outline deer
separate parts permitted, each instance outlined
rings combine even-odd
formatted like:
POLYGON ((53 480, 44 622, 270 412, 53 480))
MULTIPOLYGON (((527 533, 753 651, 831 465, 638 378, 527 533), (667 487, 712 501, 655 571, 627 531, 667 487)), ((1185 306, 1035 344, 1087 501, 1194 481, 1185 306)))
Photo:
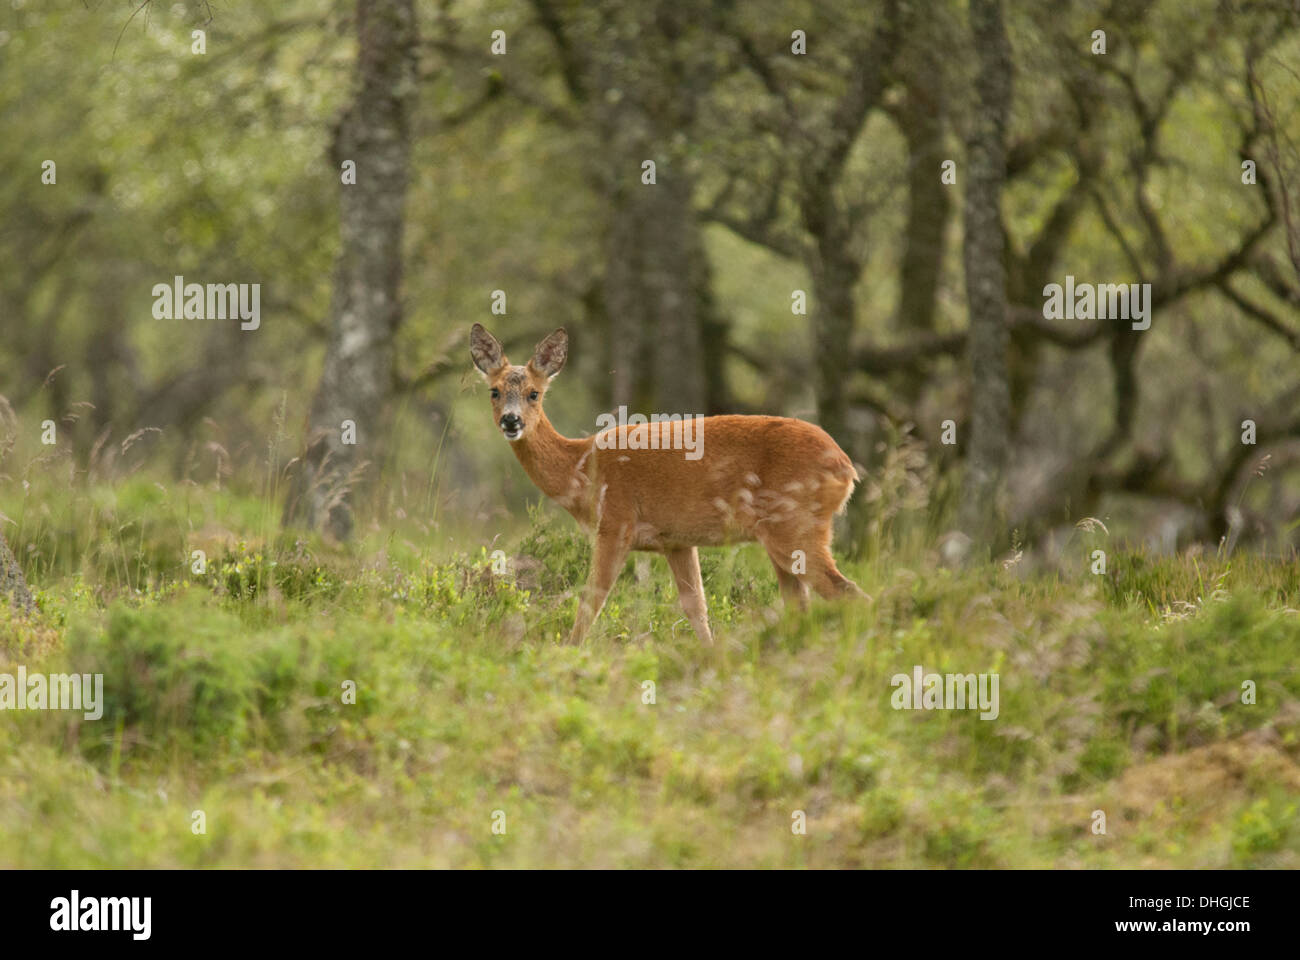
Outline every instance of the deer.
POLYGON ((821 427, 795 418, 754 415, 701 416, 695 421, 697 457, 683 455, 686 422, 622 424, 581 439, 562 436, 547 418, 542 405, 549 386, 567 362, 569 334, 560 327, 539 342, 526 365, 511 365, 498 340, 477 322, 470 330, 471 360, 490 388, 492 417, 530 480, 544 495, 570 513, 581 528, 594 536, 593 561, 568 641, 581 644, 602 609, 630 551, 662 553, 670 569, 684 614, 702 644, 713 643, 697 548, 756 541, 764 548, 775 570, 784 604, 807 608, 810 588, 825 598, 867 595, 837 569, 831 550, 833 517, 844 509, 859 478, 851 459, 821 427), (668 442, 651 444, 648 435, 654 426, 668 442))

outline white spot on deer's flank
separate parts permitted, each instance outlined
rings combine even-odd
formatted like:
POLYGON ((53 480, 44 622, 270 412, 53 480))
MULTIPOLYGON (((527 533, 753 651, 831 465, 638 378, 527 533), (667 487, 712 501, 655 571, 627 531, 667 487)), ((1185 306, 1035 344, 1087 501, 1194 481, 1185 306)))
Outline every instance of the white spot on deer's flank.
POLYGON ((745 482, 750 485, 755 487, 759 486, 761 481, 757 474, 751 472, 745 476, 745 482))
POLYGON ((623 456, 618 457, 618 462, 630 462, 631 458, 625 455, 621 455, 623 456))

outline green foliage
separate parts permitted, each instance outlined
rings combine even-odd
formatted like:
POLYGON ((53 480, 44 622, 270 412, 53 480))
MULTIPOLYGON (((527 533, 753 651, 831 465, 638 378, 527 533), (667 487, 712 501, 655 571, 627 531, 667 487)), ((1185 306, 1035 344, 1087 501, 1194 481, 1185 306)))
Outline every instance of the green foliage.
POLYGON ((1300 805, 1294 799, 1277 796, 1260 797, 1239 813, 1233 824, 1233 854, 1240 864, 1248 864, 1259 861, 1261 855, 1281 850, 1300 825, 1300 805))
MULTIPOLYGON (((82 747, 92 759, 125 753, 132 762, 136 754, 200 756, 225 753, 233 757, 250 748, 274 748, 293 728, 311 743, 330 725, 315 701, 326 691, 315 671, 327 667, 346 675, 351 656, 336 634, 286 629, 251 632, 242 627, 239 617, 191 593, 166 603, 137 608, 117 604, 108 611, 106 627, 98 634, 84 627, 70 632, 67 653, 79 672, 104 675, 104 720, 95 730, 117 730, 116 738, 82 736, 82 747)), ((358 713, 365 713, 365 701, 361 699, 358 713)), ((92 728, 82 725, 83 736, 92 728)))
POLYGON ((539 504, 532 504, 528 511, 530 529, 519 545, 519 554, 535 562, 539 592, 554 593, 577 588, 585 581, 588 574, 592 555, 590 542, 568 519, 544 508, 539 504))
POLYGON ((1169 605, 1218 582, 1218 596, 1171 614, 1097 584, 1098 577, 1016 576, 998 566, 956 573, 895 557, 886 575, 849 567, 876 601, 779 612, 759 548, 704 551, 710 595, 734 599, 709 650, 680 626, 674 593, 658 563, 644 585, 625 572, 585 647, 557 643, 572 617, 571 590, 586 576, 586 549, 567 521, 540 510, 514 545, 500 540, 513 572, 495 575, 486 545, 476 555, 361 557, 308 546, 234 544, 201 579, 178 569, 152 588, 98 601, 75 575, 45 587, 39 622, 7 631, 0 660, 54 672, 64 668, 104 675, 105 713, 99 722, 46 713, 0 728, 0 826, 40 822, 40 830, 0 829, 0 861, 16 865, 323 865, 898 866, 955 868, 1046 864, 1295 865, 1298 849, 1293 785, 1300 686, 1292 663, 1299 631, 1288 574, 1238 560, 1226 579, 1197 572, 1198 559, 1112 554, 1111 568, 1159 585, 1169 605), (1000 674, 1000 718, 989 722, 971 711, 891 710, 892 677, 919 664, 930 671, 1000 674), (1094 809, 1111 810, 1114 829, 1100 840, 1087 829, 1094 809), (208 835, 188 831, 192 809, 208 812, 208 835), (492 810, 508 815, 507 836, 490 834, 492 810), (1240 681, 1256 683, 1259 703, 1241 704, 1240 681), (805 811, 808 834, 791 834, 792 812, 805 811))

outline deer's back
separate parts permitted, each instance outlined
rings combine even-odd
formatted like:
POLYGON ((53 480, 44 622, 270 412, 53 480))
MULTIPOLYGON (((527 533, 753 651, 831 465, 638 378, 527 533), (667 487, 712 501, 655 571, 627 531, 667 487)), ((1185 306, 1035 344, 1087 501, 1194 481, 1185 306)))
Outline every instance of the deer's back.
POLYGON ((857 477, 851 461, 828 434, 818 426, 797 419, 765 416, 714 416, 694 421, 695 434, 671 431, 671 444, 660 427, 660 449, 639 448, 654 433, 649 428, 637 435, 638 427, 618 427, 596 436, 586 469, 589 519, 598 527, 631 525, 637 549, 657 549, 755 539, 764 523, 813 527, 825 523, 847 501, 857 477))

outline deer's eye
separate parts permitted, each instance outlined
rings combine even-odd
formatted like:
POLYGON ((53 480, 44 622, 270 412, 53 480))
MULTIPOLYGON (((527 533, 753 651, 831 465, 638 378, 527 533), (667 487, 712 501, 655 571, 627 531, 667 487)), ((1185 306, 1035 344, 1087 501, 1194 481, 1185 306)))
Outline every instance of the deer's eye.
POLYGON ((495 388, 491 388, 491 399, 499 399, 500 394, 499 389, 495 388))
POLYGON ((529 400, 534 402, 538 399, 539 395, 538 391, 533 390, 529 396, 529 400))

